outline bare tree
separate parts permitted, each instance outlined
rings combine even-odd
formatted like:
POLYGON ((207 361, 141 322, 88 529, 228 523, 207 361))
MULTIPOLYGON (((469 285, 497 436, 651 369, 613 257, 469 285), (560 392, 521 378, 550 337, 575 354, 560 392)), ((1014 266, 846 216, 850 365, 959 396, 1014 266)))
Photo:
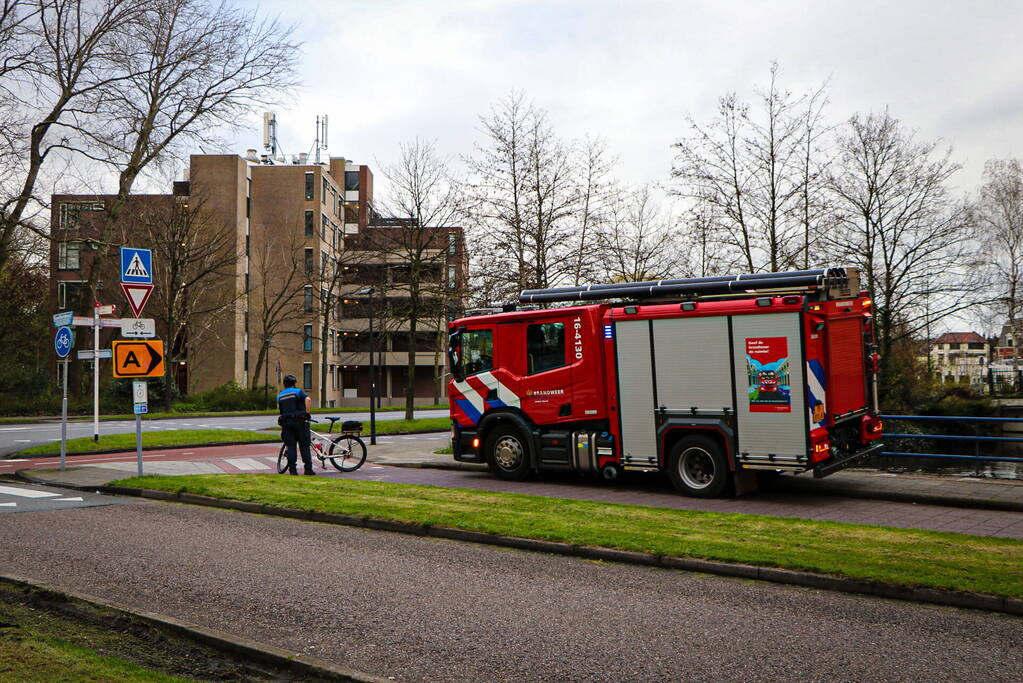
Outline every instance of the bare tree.
POLYGON ((714 221, 712 212, 703 207, 698 206, 689 210, 678 226, 678 235, 676 239, 676 248, 680 248, 680 277, 703 277, 724 274, 734 271, 739 260, 733 244, 727 240, 721 240, 721 232, 714 221))
POLYGON ((157 196, 154 201, 137 204, 132 229, 153 251, 154 280, 164 284, 154 289, 152 310, 155 318, 167 332, 165 385, 168 408, 177 390, 172 373, 175 361, 184 354, 192 365, 199 354, 196 350, 216 337, 216 327, 222 317, 235 306, 238 299, 236 266, 238 259, 234 230, 217 218, 215 212, 202 197, 191 196, 187 204, 157 196))
POLYGON ((991 276, 994 292, 995 307, 999 315, 1005 316, 1013 337, 1013 367, 1018 364, 1019 354, 1017 346, 1020 342, 1023 325, 1023 163, 1018 159, 996 160, 986 162, 984 175, 985 181, 980 193, 978 216, 981 225, 987 228, 983 233, 983 256, 991 276))
MULTIPOLYGON (((294 325, 307 317, 306 305, 312 306, 312 301, 305 301, 306 275, 304 271, 303 242, 296 236, 283 249, 280 242, 269 234, 265 234, 263 239, 252 248, 251 273, 255 283, 249 293, 250 314, 254 323, 253 332, 259 344, 259 349, 252 377, 251 388, 257 388, 265 374, 265 365, 269 365, 269 351, 278 335, 293 333, 294 325)), ((292 230, 290 234, 298 235, 298 231, 292 230)))
POLYGON ((449 257, 453 256, 450 240, 458 235, 451 230, 457 220, 460 206, 456 184, 451 178, 447 160, 437 154, 434 143, 418 139, 401 145, 399 161, 381 168, 389 186, 388 195, 381 204, 385 211, 395 216, 409 219, 391 227, 378 227, 366 232, 366 246, 389 261, 393 261, 400 272, 391 289, 401 294, 400 301, 394 304, 394 315, 408 326, 407 375, 405 398, 405 419, 414 418, 416 354, 419 348, 417 334, 422 323, 427 323, 434 335, 441 334, 437 324, 446 308, 445 301, 454 291, 457 283, 450 282, 449 257))
POLYGON ((607 218, 598 236, 600 261, 603 268, 601 279, 608 282, 632 282, 680 277, 681 260, 679 251, 669 228, 673 221, 655 202, 648 187, 643 187, 634 193, 619 189, 608 207, 607 218))
POLYGON ((742 102, 734 92, 720 98, 717 115, 709 124, 700 124, 688 116, 689 134, 674 145, 677 152, 672 176, 677 180, 676 194, 693 201, 697 209, 720 228, 741 258, 741 267, 752 273, 761 270, 777 271, 809 260, 809 247, 822 227, 819 220, 823 204, 820 200, 827 161, 824 149, 823 109, 826 103, 825 85, 797 96, 779 87, 779 66, 772 64, 767 88, 757 92, 756 108, 742 102))
POLYGON ((602 224, 606 219, 607 206, 616 193, 609 175, 615 159, 610 158, 605 141, 588 137, 582 143, 577 152, 578 186, 578 208, 576 212, 574 236, 569 253, 571 261, 567 281, 574 286, 593 281, 598 267, 594 254, 602 224))
POLYGON ((293 85, 300 46, 290 38, 294 29, 234 8, 223 2, 200 0, 154 0, 116 36, 117 53, 115 67, 127 77, 103 84, 100 110, 107 123, 103 128, 84 131, 103 155, 96 160, 105 161, 118 170, 117 196, 110 206, 104 232, 99 235, 97 261, 102 261, 107 251, 107 237, 138 178, 149 166, 194 146, 215 142, 215 131, 236 126, 252 108, 280 99, 293 85))
POLYGON ((35 0, 30 5, 32 20, 25 23, 25 40, 30 41, 30 55, 22 65, 12 74, 20 77, 23 72, 28 77, 18 82, 6 77, 5 88, 16 94, 19 105, 28 111, 23 135, 25 151, 20 160, 18 187, 0 205, 0 271, 5 266, 17 231, 29 227, 24 219, 36 197, 36 184, 44 164, 50 155, 61 150, 74 151, 85 148, 87 142, 80 133, 95 125, 102 89, 127 78, 131 75, 113 67, 114 38, 126 25, 139 17, 145 5, 142 0, 35 0))
POLYGON ((974 226, 968 205, 952 197, 948 183, 959 167, 932 142, 920 142, 887 112, 852 117, 841 139, 836 171, 830 181, 837 208, 836 256, 860 269, 874 298, 877 338, 887 387, 899 381, 899 369, 889 362, 897 345, 906 343, 930 325, 954 314, 976 301, 978 260, 968 248, 974 226))
MULTIPOLYGON (((556 135, 545 111, 527 103, 523 94, 514 92, 497 104, 488 117, 481 118, 486 141, 477 144, 475 154, 465 160, 470 173, 466 186, 466 214, 473 232, 474 248, 502 265, 491 274, 495 290, 502 299, 524 288, 552 286, 568 279, 573 271, 574 255, 571 251, 578 235, 573 219, 578 215, 582 187, 573 148, 556 135)), ((602 159, 594 158, 594 183, 599 179, 598 169, 602 159)))

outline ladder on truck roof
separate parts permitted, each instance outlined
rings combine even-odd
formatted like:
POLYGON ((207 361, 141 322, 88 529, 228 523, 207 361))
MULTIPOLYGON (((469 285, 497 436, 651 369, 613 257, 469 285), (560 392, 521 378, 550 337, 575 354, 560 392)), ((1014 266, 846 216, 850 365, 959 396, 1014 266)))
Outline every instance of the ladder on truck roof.
POLYGON ((640 282, 620 283, 523 290, 518 297, 521 303, 575 302, 614 299, 685 299, 759 293, 786 293, 817 294, 823 299, 849 298, 859 296, 860 281, 858 268, 830 267, 819 269, 770 273, 762 273, 640 282))

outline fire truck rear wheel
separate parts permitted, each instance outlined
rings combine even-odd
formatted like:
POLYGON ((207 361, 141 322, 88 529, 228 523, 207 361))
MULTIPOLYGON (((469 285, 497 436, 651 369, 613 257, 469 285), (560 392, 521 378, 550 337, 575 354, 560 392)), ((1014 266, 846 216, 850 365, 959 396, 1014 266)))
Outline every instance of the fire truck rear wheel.
POLYGON ((497 477, 507 480, 521 481, 528 477, 530 468, 526 442, 520 431, 513 426, 497 426, 488 436, 487 440, 486 455, 489 468, 497 477))
POLYGON ((720 495, 728 483, 729 473, 726 460, 719 445, 709 437, 694 435, 681 439, 670 452, 668 473, 674 487, 683 494, 694 497, 711 498, 720 495))

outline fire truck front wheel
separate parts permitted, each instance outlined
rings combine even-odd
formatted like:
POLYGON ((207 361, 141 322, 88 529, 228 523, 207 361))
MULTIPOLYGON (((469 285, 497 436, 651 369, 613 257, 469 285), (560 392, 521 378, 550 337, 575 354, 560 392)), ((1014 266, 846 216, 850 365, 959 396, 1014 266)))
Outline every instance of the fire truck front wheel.
POLYGON ((507 480, 521 481, 528 477, 530 465, 526 443, 519 429, 509 425, 502 425, 493 429, 487 438, 486 455, 488 465, 490 469, 497 477, 507 480))
POLYGON ((729 476, 727 463, 719 445, 712 439, 705 436, 694 435, 683 438, 675 445, 670 454, 668 473, 674 487, 683 494, 694 497, 711 498, 720 495, 727 485, 729 476))

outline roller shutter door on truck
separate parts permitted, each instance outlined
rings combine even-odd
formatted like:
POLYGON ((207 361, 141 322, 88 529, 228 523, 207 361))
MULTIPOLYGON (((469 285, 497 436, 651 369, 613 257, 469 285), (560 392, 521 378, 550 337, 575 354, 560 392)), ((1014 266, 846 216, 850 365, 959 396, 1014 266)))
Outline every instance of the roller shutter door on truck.
POLYGON ((739 452, 757 458, 772 456, 781 461, 807 457, 808 443, 807 413, 805 403, 805 371, 801 341, 801 316, 794 313, 740 315, 732 317, 732 334, 734 373, 736 386, 739 452))
POLYGON ((656 462, 655 390, 651 359, 650 321, 646 320, 616 322, 615 330, 619 401, 623 455, 637 461, 646 462, 653 457, 656 462))

